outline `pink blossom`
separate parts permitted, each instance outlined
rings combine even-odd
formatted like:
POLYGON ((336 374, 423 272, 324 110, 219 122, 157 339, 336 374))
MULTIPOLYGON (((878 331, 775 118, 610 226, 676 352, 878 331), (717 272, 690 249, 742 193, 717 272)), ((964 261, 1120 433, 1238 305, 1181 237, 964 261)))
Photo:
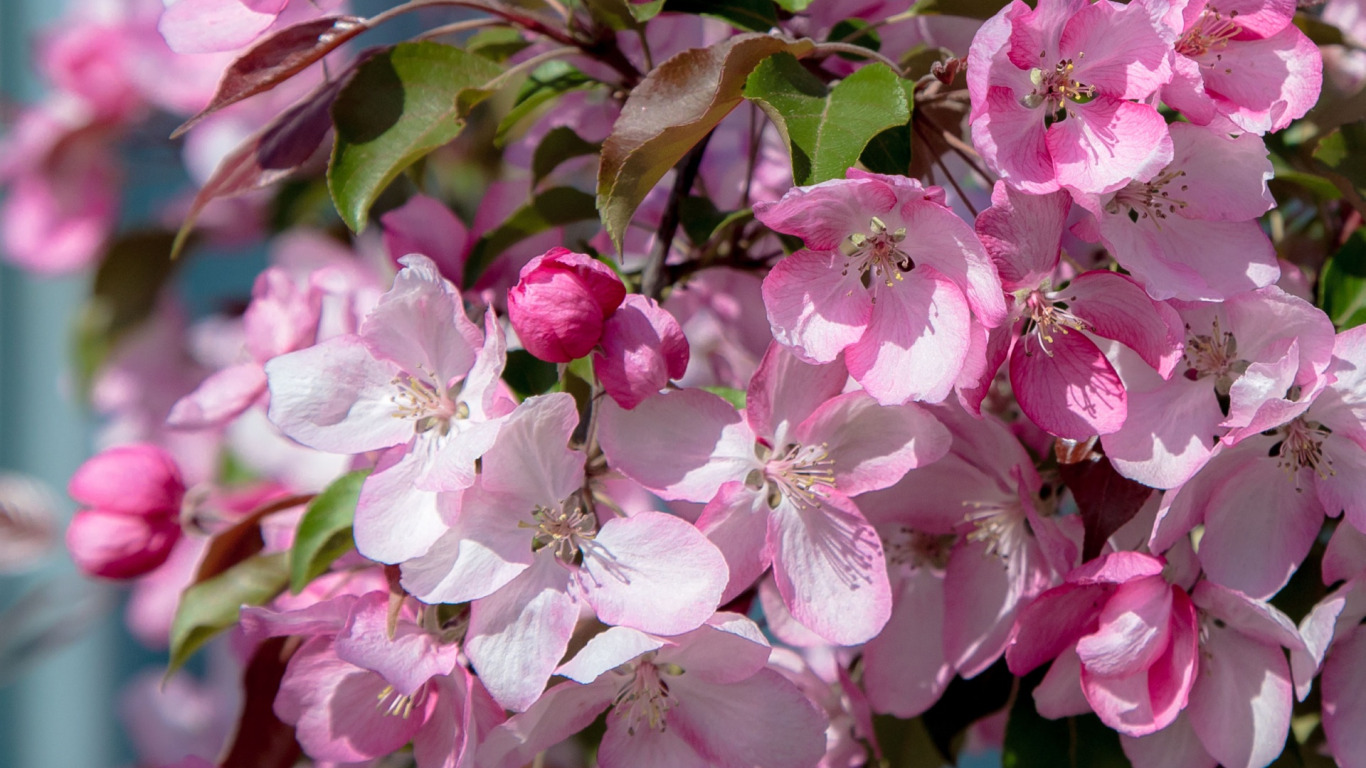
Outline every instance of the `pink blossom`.
POLYGON ((622 304, 605 322, 601 344, 601 351, 593 356, 594 373, 609 395, 621 406, 628 409, 664 388, 670 380, 680 378, 686 372, 689 355, 688 341, 675 318, 652 299, 636 294, 626 296, 622 304))
POLYGON ((770 650, 758 628, 745 617, 719 612, 701 627, 678 637, 664 638, 617 626, 594 637, 576 656, 556 671, 570 681, 553 687, 534 706, 495 729, 481 746, 480 759, 493 768, 514 768, 527 764, 537 753, 587 726, 602 712, 612 706, 598 759, 603 768, 628 768, 645 765, 686 765, 755 766, 759 768, 815 768, 825 752, 825 718, 791 681, 766 666, 770 650))
POLYGON ((1283 129, 1293 120, 1301 117, 1317 102, 1322 82, 1322 61, 1317 46, 1292 23, 1295 5, 1284 0, 1219 0, 1218 4, 1202 0, 1182 0, 1167 11, 1166 19, 1177 34, 1172 82, 1161 89, 1161 99, 1198 125, 1230 125, 1234 130, 1262 134, 1283 129))
POLYGON ((181 534, 179 518, 185 487, 174 460, 159 447, 148 444, 136 444, 110 449, 90 459, 76 471, 68 487, 69 495, 86 507, 76 514, 67 530, 67 544, 78 566, 87 573, 107 578, 124 579, 142 575, 162 565, 181 534))
POLYGON ((402 206, 384 214, 380 219, 383 229, 385 246, 393 263, 398 266, 400 258, 411 253, 418 253, 432 259, 443 276, 458 287, 462 285, 468 249, 474 242, 462 221, 440 200, 419 194, 413 196, 402 206))
POLYGON ((1076 200, 1096 217, 1096 222, 1081 222, 1073 231, 1086 238, 1103 242, 1116 259, 1155 299, 1220 300, 1274 283, 1280 274, 1274 248, 1255 220, 1275 204, 1265 184, 1274 175, 1265 146, 1257 136, 1248 134, 1232 138, 1188 124, 1174 123, 1170 130, 1174 153, 1161 169, 1138 177, 1109 194, 1078 194, 1076 200))
POLYGON ((741 593, 772 564, 783 601, 798 622, 836 644, 856 644, 872 638, 887 620, 891 606, 881 542, 850 497, 893 484, 909 469, 938 459, 948 447, 948 434, 928 412, 914 404, 883 406, 862 390, 841 394, 848 376, 842 364, 811 366, 774 343, 751 382, 743 415, 718 397, 699 390, 674 391, 648 399, 629 412, 607 404, 600 421, 600 441, 612 466, 664 497, 708 503, 697 525, 723 550, 730 568, 730 581, 723 602, 741 593))
POLYGON ((393 286, 367 317, 358 334, 338 336, 311 347, 274 358, 265 367, 271 393, 270 419, 290 437, 318 450, 344 454, 386 449, 364 486, 356 515, 356 538, 360 552, 383 562, 398 562, 424 553, 449 524, 436 506, 436 491, 466 488, 474 481, 476 459, 492 444, 502 418, 512 407, 497 385, 504 361, 504 340, 492 312, 486 317, 487 333, 483 335, 465 316, 454 289, 441 277, 434 263, 424 256, 409 255, 393 286))
POLYGON ((1103 194, 1118 189, 1134 178, 1148 178, 1172 157, 1166 122, 1147 100, 1171 78, 1171 45, 1167 33, 1143 6, 1080 0, 1041 0, 1036 10, 1015 0, 980 28, 968 56, 968 84, 972 104, 971 123, 973 139, 988 166, 1012 186, 1030 193, 1046 193, 1064 186, 1087 194, 1103 194))
POLYGON ((473 601, 466 651, 494 698, 511 709, 522 710, 535 701, 565 650, 583 604, 590 606, 602 622, 670 635, 695 629, 715 610, 726 582, 725 558, 688 522, 660 512, 642 511, 627 517, 597 518, 584 491, 583 454, 566 445, 579 419, 572 396, 561 393, 529 398, 508 417, 494 445, 486 452, 478 483, 464 492, 459 517, 426 555, 403 563, 404 587, 423 601, 453 603, 473 601))
POLYGON ((914 400, 939 402, 951 392, 970 349, 973 319, 986 329, 1000 324, 1006 315, 999 279, 972 230, 946 207, 943 190, 908 179, 849 170, 848 178, 790 190, 779 202, 756 205, 756 216, 773 230, 802 237, 808 247, 777 263, 763 283, 764 300, 775 339, 810 363, 829 363, 843 352, 850 372, 879 403, 889 405, 914 400))
POLYGON ((564 248, 554 248, 523 266, 518 284, 507 293, 509 319, 524 347, 535 356, 551 362, 565 363, 586 355, 602 338, 604 324, 625 298, 625 287, 610 267, 586 255, 572 252, 564 248))

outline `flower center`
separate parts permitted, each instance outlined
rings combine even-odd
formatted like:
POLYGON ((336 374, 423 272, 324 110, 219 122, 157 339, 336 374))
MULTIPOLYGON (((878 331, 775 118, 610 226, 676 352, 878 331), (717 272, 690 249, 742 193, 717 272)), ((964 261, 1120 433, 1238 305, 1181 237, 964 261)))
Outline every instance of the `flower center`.
POLYGON ((1213 375, 1216 394, 1220 397, 1228 398, 1233 382, 1247 370, 1251 363, 1237 358, 1236 340, 1231 332, 1222 332, 1220 322, 1216 315, 1209 335, 1190 334, 1190 325, 1186 325, 1188 337, 1184 353, 1184 358, 1188 366, 1184 376, 1193 382, 1213 375))
MULTIPOLYGON (((628 734, 633 735, 643 722, 650 728, 662 733, 667 728, 666 713, 679 703, 670 695, 668 683, 660 675, 660 670, 652 661, 655 653, 648 653, 634 664, 634 671, 628 668, 619 670, 631 675, 630 679, 621 687, 614 700, 615 712, 627 721, 628 734)), ((666 674, 681 675, 684 671, 676 665, 667 665, 666 674)))
POLYGON ((1311 467, 1321 479, 1337 474, 1332 466, 1332 460, 1323 454, 1322 443, 1325 438, 1332 433, 1331 429, 1319 423, 1307 421, 1301 415, 1282 428, 1285 430, 1284 438, 1271 448, 1271 455, 1279 456, 1278 465, 1297 477, 1299 469, 1311 467))
MULTIPOLYGON (((1020 103, 1027 108, 1047 107, 1048 112, 1046 118, 1049 122, 1072 114, 1068 107, 1069 103, 1085 103, 1095 96, 1096 90, 1094 86, 1081 83, 1074 76, 1075 65, 1071 58, 1061 60, 1052 69, 1036 67, 1030 71, 1030 80, 1034 88, 1020 99, 1020 103), (1059 116, 1059 110, 1063 110, 1063 115, 1059 116)), ((1084 53, 1080 53, 1078 59, 1084 57, 1084 53)), ((1041 52, 1040 57, 1044 57, 1047 53, 1041 52)))
POLYGON ((993 555, 1004 561, 1009 560, 1025 545, 1029 532, 1026 513, 1018 504, 975 502, 965 504, 968 510, 963 519, 975 527, 967 535, 968 540, 985 543, 988 555, 993 555))
POLYGON ((410 716, 415 706, 423 696, 426 690, 425 684, 411 696, 398 693, 392 685, 387 685, 377 696, 378 701, 377 708, 383 711, 386 715, 395 716, 406 719, 410 716))
POLYGON ((1055 342, 1057 333, 1067 334, 1074 330, 1085 330, 1089 328, 1089 324, 1069 311, 1068 306, 1065 302, 1056 301, 1040 289, 1032 289, 1023 299, 1026 315, 1030 322, 1024 333, 1034 333, 1047 356, 1052 357, 1050 346, 1055 342))
MULTIPOLYGON (((1141 219, 1149 219, 1157 224, 1187 207, 1187 203, 1171 196, 1171 190, 1166 188, 1186 175, 1184 170, 1167 169, 1152 180, 1145 182, 1133 181, 1119 191, 1115 195, 1105 206, 1106 211, 1112 214, 1118 214, 1127 207, 1130 220, 1136 223, 1141 219)), ((1177 186, 1177 192, 1186 192, 1189 188, 1188 184, 1182 183, 1177 186)))
POLYGON ((761 443, 756 443, 756 456, 765 463, 763 470, 753 470, 746 480, 747 486, 754 490, 764 489, 768 506, 776 509, 785 498, 799 508, 816 507, 827 491, 835 488, 834 462, 828 454, 828 444, 805 446, 795 443, 788 444, 781 453, 775 453, 761 443))
MULTIPOLYGON (((1242 27, 1235 21, 1237 10, 1226 16, 1212 6, 1208 6, 1200 15, 1190 29, 1185 32, 1177 42, 1175 48, 1177 53, 1192 59, 1207 56, 1211 51, 1215 53, 1214 60, 1201 62, 1202 66, 1213 67, 1218 66, 1222 59, 1222 54, 1217 52, 1224 50, 1231 39, 1242 32, 1242 27)), ((1226 68, 1224 73, 1231 73, 1231 69, 1226 68)))
POLYGON ((858 270, 866 288, 879 282, 890 288, 897 281, 903 280, 903 273, 911 270, 914 265, 912 259, 899 248, 906 236, 906 230, 903 226, 893 231, 877 216, 870 219, 869 234, 855 233, 849 236, 841 246, 841 251, 847 259, 841 275, 847 275, 851 269, 858 270))
POLYGON ((884 550, 889 567, 904 566, 911 568, 922 568, 927 567, 937 570, 945 570, 955 538, 953 535, 933 535, 914 530, 907 526, 900 526, 889 533, 882 534, 884 550))
POLYGON ((532 546, 533 551, 550 546, 556 557, 566 563, 575 564, 581 550, 594 539, 596 532, 596 517, 581 504, 576 496, 572 496, 554 509, 538 505, 531 511, 534 524, 518 523, 522 527, 531 527, 535 529, 532 546))
POLYGON ((450 390, 440 387, 427 379, 404 372, 390 381, 398 389, 392 399, 395 409, 392 414, 395 418, 413 420, 415 434, 421 434, 434 430, 441 436, 449 434, 452 418, 465 419, 471 415, 467 403, 454 401, 451 395, 458 395, 461 384, 450 390))

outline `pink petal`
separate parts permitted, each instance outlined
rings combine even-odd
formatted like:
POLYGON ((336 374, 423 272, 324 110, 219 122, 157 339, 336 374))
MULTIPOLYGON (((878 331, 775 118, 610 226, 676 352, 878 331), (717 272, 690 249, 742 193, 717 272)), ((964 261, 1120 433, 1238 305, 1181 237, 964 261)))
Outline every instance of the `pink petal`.
POLYGON ((950 209, 924 199, 911 199, 902 206, 901 213, 907 232, 915 234, 902 243, 901 247, 914 264, 928 266, 958 286, 966 297, 974 315, 987 328, 999 326, 1006 318, 1006 304, 1001 282, 995 267, 972 228, 960 219, 950 209))
POLYGON ((249 407, 266 391, 267 381, 264 370, 258 362, 234 365, 216 372, 203 381, 197 389, 176 402, 167 418, 167 425, 177 428, 198 429, 223 425, 240 414, 249 407))
POLYGON ((1099 616, 1099 624, 1095 631, 1078 639, 1077 653, 1084 667, 1090 674, 1109 677, 1143 674, 1167 648, 1172 601, 1172 587, 1159 577, 1148 577, 1122 584, 1106 603, 1099 616))
POLYGON ((613 626, 592 637, 572 659, 559 667, 554 673, 586 685, 612 670, 644 654, 659 650, 669 642, 649 635, 636 629, 619 626, 613 626))
POLYGON ((696 388, 667 392, 649 399, 628 412, 612 402, 602 401, 598 440, 613 467, 667 499, 682 499, 704 503, 710 501, 724 483, 734 480, 743 480, 750 470, 760 467, 754 452, 755 437, 741 414, 720 397, 696 388))
POLYGON ((1335 643, 1326 663, 1321 680, 1323 727, 1328 744, 1334 756, 1343 768, 1360 768, 1366 765, 1366 731, 1360 724, 1366 721, 1366 632, 1359 629, 1335 643))
POLYGON ((891 210, 897 202, 896 191, 882 179, 868 178, 864 179, 835 179, 811 186, 792 188, 776 203, 759 203, 754 206, 756 218, 775 231, 801 237, 807 248, 818 251, 835 250, 854 232, 864 232, 872 216, 882 215, 891 210))
POLYGON ((937 461, 948 452, 952 440, 948 430, 925 408, 910 403, 899 406, 882 406, 865 392, 855 391, 830 399, 798 427, 795 440, 804 445, 820 445, 830 458, 837 488, 847 496, 888 487, 900 480, 907 471, 937 461))
MULTIPOLYGON (((635 768, 640 765, 662 768, 708 768, 714 764, 700 756, 684 737, 678 734, 677 729, 664 728, 659 730, 646 726, 629 730, 624 715, 609 716, 607 729, 597 754, 598 765, 602 768, 635 768)), ((623 709, 614 711, 625 713, 623 709)))
POLYGON ((817 763, 824 752, 826 718, 792 683, 773 670, 763 669, 748 679, 727 685, 717 685, 683 675, 673 679, 670 691, 680 703, 667 714, 669 726, 711 765, 736 766, 761 766, 765 768, 807 768, 817 763))
POLYGON ((1254 133, 1282 130, 1293 120, 1303 116, 1318 99, 1322 83, 1322 59, 1317 47, 1305 34, 1292 24, 1267 39, 1239 41, 1222 52, 1222 59, 1203 71, 1206 91, 1217 100, 1221 109, 1235 125, 1254 133))
POLYGON ((237 50, 253 42, 272 25, 285 2, 272 3, 277 7, 256 8, 241 0, 180 0, 163 11, 157 28, 173 52, 184 54, 196 54, 237 50))
POLYGON ((402 585, 413 595, 426 603, 460 603, 484 597, 500 589, 528 567, 533 562, 532 539, 534 531, 519 525, 531 510, 515 507, 515 499, 490 494, 477 487, 465 492, 460 510, 450 530, 440 536, 426 553, 402 562, 402 585))
POLYGON ((1156 488, 1174 488, 1189 480, 1208 461, 1214 440, 1221 430, 1219 426, 1223 416, 1208 382, 1193 382, 1179 375, 1164 383, 1151 368, 1141 377, 1130 376, 1130 371, 1146 364, 1136 361, 1134 365, 1121 369, 1128 388, 1128 417, 1119 430, 1101 437, 1105 452, 1118 472, 1126 477, 1156 488))
POLYGON ((820 252, 802 250, 778 262, 764 279, 762 293, 773 335, 779 343, 791 348, 804 358, 816 363, 833 362, 840 352, 862 336, 872 314, 873 307, 858 270, 845 269, 845 259, 838 251, 820 252))
POLYGON ((384 294, 361 326, 360 335, 375 356, 396 362, 406 373, 423 372, 424 376, 435 378, 438 385, 444 386, 468 374, 484 341, 482 333, 465 315, 459 297, 454 288, 442 275, 432 260, 420 254, 410 254, 399 259, 406 266, 395 277, 392 289, 384 294))
POLYGON ((463 277, 469 234, 463 222, 442 201, 417 193, 402 206, 386 213, 379 219, 383 228, 384 244, 395 264, 404 255, 415 253, 427 256, 435 263, 440 273, 458 286, 463 277))
POLYGON ((1100 336, 1116 340, 1138 353, 1141 358, 1166 379, 1180 360, 1183 352, 1183 321, 1174 309, 1166 304, 1153 301, 1139 284, 1126 276, 1103 270, 1093 270, 1078 276, 1063 290, 1058 292, 1058 298, 1066 301, 1071 312, 1088 324, 1090 331, 1100 336))
POLYGON ((1121 746, 1135 768, 1216 768, 1217 761, 1207 753, 1191 726, 1187 715, 1183 713, 1167 727, 1155 733, 1139 738, 1121 735, 1121 746))
POLYGON ((1091 705, 1084 694, 1081 683, 1081 663, 1074 649, 1069 648, 1057 657, 1050 666, 1043 679, 1033 692, 1036 710, 1042 716, 1052 719, 1088 714, 1092 711, 1091 705))
POLYGON ((603 525, 590 545, 583 546, 583 563, 578 575, 580 589, 603 623, 627 625, 654 634, 675 635, 697 628, 715 611, 729 576, 724 556, 699 530, 680 518, 648 510, 626 518, 613 518, 603 525))
POLYGON ((1244 221, 1259 217, 1276 204, 1265 184, 1275 175, 1265 145, 1257 135, 1245 134, 1235 137, 1186 123, 1174 123, 1170 128, 1175 152, 1170 168, 1179 169, 1180 179, 1169 187, 1172 197, 1181 200, 1180 215, 1187 218, 1214 221, 1244 221))
POLYGON ((1001 181, 997 181, 992 193, 992 206, 978 216, 975 224, 976 232, 999 272, 1004 290, 1009 292, 1038 286, 1051 275, 1059 260, 1061 238, 1071 203, 1070 195, 1060 191, 1045 195, 1033 195, 1020 192, 1001 181))
POLYGON ((859 341, 848 349, 845 360, 850 372, 879 403, 894 405, 912 400, 938 403, 950 394, 970 344, 970 314, 966 300, 958 286, 929 267, 920 266, 905 274, 905 279, 879 291, 869 324, 859 341))
POLYGON ((1055 657, 1073 645, 1099 615, 1112 590, 1100 587, 1065 584, 1044 592, 1017 614, 1013 636, 1006 650, 1006 659, 1012 673, 1020 677, 1055 657))
POLYGON ((1113 6, 1106 4, 1091 4, 1069 18, 1063 30, 1059 43, 1059 54, 1076 62, 1076 76, 1078 80, 1095 86, 1104 93, 1124 99, 1144 100, 1170 79, 1170 42, 1161 34, 1154 18, 1144 6, 1113 6))
POLYGON ((630 408, 664 388, 671 379, 681 377, 686 370, 689 353, 688 343, 676 319, 653 300, 631 293, 605 323, 601 346, 602 352, 593 356, 593 369, 606 390, 623 408, 630 408))
POLYGON ((882 629, 891 614, 891 597, 881 539, 849 500, 833 492, 817 506, 798 507, 789 502, 782 503, 769 517, 768 541, 773 548, 774 574, 785 604, 799 622, 837 645, 852 645, 868 641, 882 629))
POLYGON ((1256 222, 1197 221, 1169 215, 1159 226, 1146 216, 1133 223, 1126 214, 1105 214, 1099 223, 1103 239, 1118 261, 1142 284, 1153 298, 1217 301, 1272 284, 1280 276, 1273 246, 1256 222))
POLYGON ((440 507, 441 503, 455 503, 454 510, 458 510, 458 496, 440 503, 439 497, 452 495, 420 490, 415 486, 422 467, 400 446, 382 454, 374 472, 364 481, 355 514, 354 533, 358 551, 367 557, 385 563, 398 563, 424 554, 449 528, 449 522, 440 507))
POLYGON ((1172 146, 1166 122, 1154 107, 1099 95, 1087 104, 1073 104, 1068 108, 1077 114, 1050 127, 1046 136, 1049 153, 1053 160, 1059 184, 1084 194, 1103 194, 1117 190, 1136 178, 1149 178, 1168 164, 1172 156, 1172 146))
POLYGON ((945 653, 943 638, 945 602, 945 580, 927 568, 918 568, 901 580, 894 593, 891 617, 881 633, 864 645, 863 654, 865 667, 864 686, 869 703, 876 712, 892 714, 901 718, 915 717, 934 704, 952 679, 954 670, 945 653))
POLYGON ((1292 651, 1304 648, 1304 642, 1295 624, 1278 609, 1266 602, 1253 600, 1240 593, 1208 580, 1202 580, 1196 587, 1191 596, 1195 605, 1207 614, 1216 618, 1242 635, 1268 646, 1282 646, 1292 651))
POLYGON ((1366 533, 1351 525, 1339 525, 1334 532, 1324 553, 1321 565, 1323 582, 1328 585, 1366 573, 1366 533))
POLYGON ((1202 644, 1201 667, 1198 682, 1191 693, 1187 716, 1206 750, 1226 768, 1259 768, 1267 765, 1282 753, 1289 727, 1293 700, 1289 669, 1281 647, 1261 643, 1233 629, 1216 627, 1208 629, 1208 636, 1202 644))
POLYGON ((727 563, 729 581, 719 601, 728 603, 753 584, 772 562, 772 552, 767 541, 769 509, 763 493, 747 488, 743 482, 735 481, 724 484, 696 522, 697 526, 722 553, 727 563))
POLYGON ((507 709, 523 712, 540 697, 547 682, 563 656, 579 615, 579 607, 569 592, 572 575, 548 549, 542 549, 532 566, 498 592, 472 603, 465 650, 477 673, 495 700, 507 709))
POLYGON ((459 662, 460 647, 455 643, 444 644, 423 629, 410 622, 399 620, 391 638, 388 629, 389 594, 373 592, 358 599, 354 605, 348 626, 336 637, 334 648, 338 658, 377 673, 400 693, 413 697, 433 676, 450 674, 459 662))
POLYGON ((1058 436, 1083 441, 1094 435, 1116 432, 1123 424, 1127 415, 1127 395, 1119 376, 1095 344, 1080 331, 1061 326, 1029 332, 1012 352, 1010 363, 1011 384, 1022 410, 1039 427, 1058 436))
POLYGON ((781 433, 783 440, 791 439, 795 428, 828 400, 840 394, 848 380, 848 373, 841 361, 819 366, 804 362, 789 349, 775 342, 770 343, 748 386, 744 413, 754 433, 776 440, 781 433))
POLYGON ((661 663, 678 665, 697 678, 712 683, 729 683, 742 681, 757 673, 769 663, 772 650, 764 634, 751 619, 733 613, 717 612, 704 625, 676 639, 678 644, 661 649, 659 657, 661 663))
MULTIPOLYGON (((1044 194, 1059 191, 1058 175, 1055 169, 1048 143, 1048 134, 1043 115, 1039 110, 1023 107, 1015 90, 993 84, 987 92, 984 105, 979 109, 975 108, 971 125, 973 144, 981 151, 991 170, 995 171, 1010 185, 1030 194, 1044 194)), ((1029 83, 1024 72, 1020 72, 1024 84, 1029 83)), ((1021 96, 1029 87, 1023 84, 1021 96)))
POLYGON ((552 687, 524 712, 513 716, 490 732, 478 748, 479 765, 494 768, 520 768, 532 762, 537 754, 584 729, 611 705, 618 688, 615 681, 606 680, 590 685, 563 683, 552 687))

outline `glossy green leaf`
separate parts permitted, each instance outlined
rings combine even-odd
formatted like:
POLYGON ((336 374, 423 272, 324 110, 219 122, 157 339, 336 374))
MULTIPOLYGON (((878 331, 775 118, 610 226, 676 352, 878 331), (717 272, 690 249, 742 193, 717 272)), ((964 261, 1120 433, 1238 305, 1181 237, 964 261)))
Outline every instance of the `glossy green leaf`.
POLYGON ((282 592, 289 579, 288 553, 281 552, 248 558, 212 578, 189 587, 181 596, 170 630, 170 657, 166 675, 170 676, 205 643, 220 632, 237 623, 242 605, 262 605, 282 592))
POLYGON ((843 177, 847 169, 856 164, 869 141, 886 129, 905 124, 910 120, 910 105, 900 79, 885 64, 875 63, 860 68, 830 90, 791 55, 779 53, 762 62, 749 77, 744 89, 745 97, 755 102, 777 126, 790 150, 795 184, 806 185, 843 177))
POLYGON ((549 131, 537 146, 533 154, 532 165, 533 186, 538 184, 561 163, 572 158, 596 154, 601 151, 601 145, 583 140, 570 126, 559 126, 549 131))
POLYGON ((474 285, 479 276, 496 257, 509 247, 529 237, 554 227, 595 218, 596 214, 593 197, 579 190, 568 187, 554 187, 539 194, 529 203, 516 211, 503 224, 481 237, 472 248, 466 264, 464 285, 474 285))
POLYGON ((1366 323, 1366 227, 1355 231, 1341 249, 1326 262, 1320 277, 1320 306, 1338 328, 1343 330, 1366 323))
MULTIPOLYGON (((904 123, 889 128, 879 133, 870 140, 860 156, 860 161, 869 171, 893 175, 910 175, 912 156, 912 128, 910 116, 904 123)), ((911 80, 901 79, 900 83, 907 100, 908 112, 913 115, 915 82, 911 80)))
POLYGON ((513 108, 501 119, 495 133, 495 145, 500 147, 504 145, 513 129, 547 103, 566 93, 595 86, 597 82, 575 67, 561 60, 552 60, 536 68, 521 86, 515 99, 513 108))
POLYGON ((290 553, 290 590, 297 595, 314 579, 326 572, 333 562, 354 547, 352 529, 354 514, 363 482, 370 473, 369 468, 345 474, 333 482, 310 502, 297 527, 294 543, 290 553))
POLYGON ((513 391, 523 398, 548 392, 559 382, 557 365, 541 360, 524 350, 513 350, 507 353, 507 361, 502 378, 513 391))
POLYGON ((416 160, 455 138, 463 127, 462 114, 489 93, 482 89, 502 71, 496 63, 451 46, 426 41, 400 44, 365 61, 338 96, 331 111, 337 135, 328 172, 329 188, 338 211, 351 230, 358 232, 365 228, 370 207, 391 181, 416 160))
POLYGON ((744 81, 760 62, 778 51, 804 57, 815 45, 811 40, 791 40, 764 34, 741 34, 706 48, 690 49, 672 57, 651 71, 633 90, 604 145, 598 176, 597 207, 605 227, 618 248, 635 210, 654 185, 742 101, 744 81))
POLYGON ((773 2, 769 0, 728 0, 724 2, 715 2, 715 0, 665 0, 663 10, 671 12, 708 16, 728 23, 738 29, 759 32, 766 32, 778 25, 778 20, 773 2))

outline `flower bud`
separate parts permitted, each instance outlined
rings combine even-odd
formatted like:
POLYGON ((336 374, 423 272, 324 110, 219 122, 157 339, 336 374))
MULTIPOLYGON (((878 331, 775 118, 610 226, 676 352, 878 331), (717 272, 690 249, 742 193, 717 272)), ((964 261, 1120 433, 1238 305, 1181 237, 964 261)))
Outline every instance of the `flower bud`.
POLYGON ((181 533, 177 518, 169 516, 143 516, 95 508, 82 510, 74 515, 66 534, 66 544, 77 566, 90 575, 114 579, 130 579, 147 573, 164 564, 181 533))
POLYGON ((519 283, 508 292, 508 318, 526 350, 540 359, 558 363, 569 362, 588 354, 601 340, 605 321, 622 302, 626 294, 625 286, 610 268, 586 255, 572 252, 564 248, 555 248, 529 262, 521 271, 519 283))
POLYGON ((106 578, 125 579, 142 575, 162 565, 181 534, 179 515, 186 488, 174 460, 162 448, 149 444, 132 444, 109 449, 90 459, 75 472, 67 488, 74 500, 90 508, 77 511, 67 531, 67 545, 78 567, 89 574, 106 578))
POLYGON ((186 488, 174 461, 161 447, 150 444, 131 444, 108 449, 86 461, 74 474, 68 485, 68 493, 80 504, 118 513, 156 516, 164 514, 177 517, 186 488))
POLYGON ((622 408, 631 409, 648 397, 657 393, 672 379, 681 377, 686 370, 689 358, 688 342, 677 320, 653 300, 636 293, 626 297, 621 307, 606 321, 602 341, 602 354, 594 356, 594 371, 608 393, 622 408))

